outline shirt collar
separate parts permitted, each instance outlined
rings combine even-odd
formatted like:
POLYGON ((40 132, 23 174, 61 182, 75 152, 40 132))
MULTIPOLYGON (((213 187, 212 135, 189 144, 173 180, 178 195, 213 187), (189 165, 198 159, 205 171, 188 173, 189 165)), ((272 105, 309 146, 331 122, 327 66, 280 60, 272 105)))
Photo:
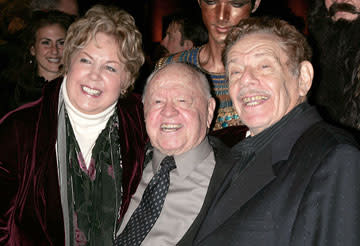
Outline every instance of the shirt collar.
POLYGON ((234 146, 232 150, 235 157, 245 151, 258 153, 270 143, 271 143, 271 150, 272 156, 270 161, 275 164, 277 161, 287 159, 292 147, 304 131, 313 124, 321 119, 314 107, 305 102, 297 106, 275 124, 254 136, 250 136, 245 139, 234 146), (276 141, 272 141, 275 139, 276 137, 276 141))
MULTIPOLYGON (((190 174, 196 167, 198 163, 200 163, 207 158, 210 153, 211 153, 212 149, 211 145, 210 145, 207 137, 205 137, 203 141, 198 145, 185 153, 179 155, 175 155, 174 157, 176 164, 176 168, 173 172, 182 178, 184 178, 190 174)), ((166 155, 162 153, 156 148, 154 148, 153 153, 152 166, 154 175, 158 170, 161 162, 166 155)))

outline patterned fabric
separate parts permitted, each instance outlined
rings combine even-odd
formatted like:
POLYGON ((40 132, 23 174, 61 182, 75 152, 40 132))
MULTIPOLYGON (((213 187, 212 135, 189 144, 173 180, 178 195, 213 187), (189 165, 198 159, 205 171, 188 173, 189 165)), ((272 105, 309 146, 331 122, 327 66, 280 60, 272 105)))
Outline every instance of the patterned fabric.
POLYGON ((121 204, 122 192, 121 188, 122 166, 117 164, 121 162, 121 158, 119 136, 119 122, 116 112, 109 120, 106 127, 100 134, 92 151, 92 156, 89 168, 86 168, 83 156, 76 140, 67 113, 65 116, 66 120, 66 124, 68 168, 68 196, 70 227, 70 237, 71 245, 79 246, 88 245, 112 245, 117 227, 117 221, 119 214, 121 204))
POLYGON ((176 168, 175 161, 173 156, 166 156, 162 161, 160 165, 161 167, 157 173, 150 181, 143 194, 141 201, 139 205, 134 212, 126 226, 124 230, 117 239, 115 243, 116 246, 125 245, 140 245, 157 220, 161 212, 168 190, 170 183, 170 171, 176 168))
POLYGON ((226 79, 225 74, 214 73, 210 73, 201 68, 199 60, 200 49, 201 50, 203 46, 199 47, 196 47, 192 49, 166 57, 161 58, 158 62, 156 66, 158 68, 165 64, 170 63, 174 61, 181 62, 185 62, 193 64, 201 69, 204 73, 208 75, 208 79, 212 84, 212 88, 217 100, 217 110, 214 117, 216 118, 215 123, 212 130, 217 130, 231 126, 235 126, 242 125, 238 115, 234 108, 232 107, 232 103, 230 98, 228 88, 229 90, 228 82, 226 79))

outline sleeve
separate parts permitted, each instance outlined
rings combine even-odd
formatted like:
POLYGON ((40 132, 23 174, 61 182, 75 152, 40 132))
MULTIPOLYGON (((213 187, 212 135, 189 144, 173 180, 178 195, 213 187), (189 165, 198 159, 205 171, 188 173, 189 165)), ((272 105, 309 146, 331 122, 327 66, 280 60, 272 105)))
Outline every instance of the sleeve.
POLYGON ((18 157, 16 153, 18 148, 20 148, 17 144, 21 137, 19 133, 13 130, 16 128, 12 121, 6 120, 1 122, 0 123, 0 188, 0 196, 1 200, 0 205, 0 245, 4 245, 4 243, 8 240, 10 232, 12 221, 14 219, 12 215, 15 208, 15 201, 18 188, 18 178, 17 169, 18 157))
POLYGON ((298 246, 302 245, 327 246, 360 245, 360 232, 359 234, 360 223, 360 151, 354 146, 342 144, 336 147, 322 160, 316 171, 313 175, 304 195, 298 211, 297 217, 294 223, 291 241, 291 245, 298 246))

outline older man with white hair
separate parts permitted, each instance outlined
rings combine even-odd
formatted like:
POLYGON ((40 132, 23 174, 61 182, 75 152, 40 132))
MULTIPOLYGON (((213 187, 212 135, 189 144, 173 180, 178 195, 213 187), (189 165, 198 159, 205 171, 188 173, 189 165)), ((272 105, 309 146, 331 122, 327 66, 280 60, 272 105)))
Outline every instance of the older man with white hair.
POLYGON ((229 154, 227 148, 216 139, 207 135, 214 114, 215 102, 210 93, 210 86, 204 74, 197 67, 184 63, 174 63, 165 66, 156 71, 148 78, 143 97, 146 128, 151 144, 148 151, 142 178, 122 222, 115 245, 185 245, 190 244, 204 215, 215 193, 231 166, 232 161, 228 160, 229 154))

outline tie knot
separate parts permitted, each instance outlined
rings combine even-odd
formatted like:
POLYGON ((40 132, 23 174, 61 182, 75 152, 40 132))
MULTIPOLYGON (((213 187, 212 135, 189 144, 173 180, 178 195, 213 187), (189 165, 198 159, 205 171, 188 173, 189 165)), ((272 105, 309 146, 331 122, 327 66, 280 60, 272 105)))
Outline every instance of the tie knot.
POLYGON ((176 168, 176 166, 175 161, 173 156, 166 156, 162 161, 160 164, 161 168, 161 169, 165 169, 169 171, 169 172, 174 169, 176 168))

